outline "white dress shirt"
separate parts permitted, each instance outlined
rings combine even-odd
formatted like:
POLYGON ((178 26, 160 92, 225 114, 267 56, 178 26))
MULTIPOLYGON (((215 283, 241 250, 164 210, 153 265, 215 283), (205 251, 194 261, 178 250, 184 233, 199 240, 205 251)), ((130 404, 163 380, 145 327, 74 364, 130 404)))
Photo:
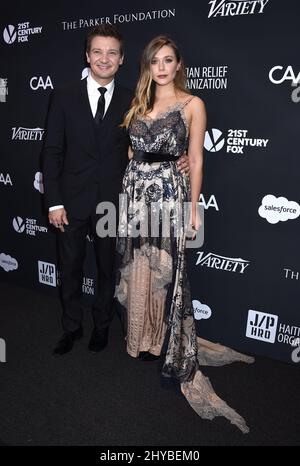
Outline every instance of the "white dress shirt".
POLYGON ((98 90, 99 87, 104 87, 108 90, 107 91, 104 95, 105 101, 105 107, 104 116, 110 104, 112 97, 115 85, 115 83, 113 79, 111 82, 104 86, 102 86, 96 81, 92 78, 91 74, 89 74, 87 78, 87 89, 91 110, 94 118, 97 110, 98 101, 100 96, 100 92, 98 90))
MULTIPOLYGON (((87 79, 87 90, 90 106, 94 118, 97 110, 98 101, 100 96, 100 92, 98 90, 99 87, 105 87, 107 90, 104 95, 105 101, 105 106, 104 117, 106 113, 111 101, 115 85, 114 78, 111 82, 104 86, 102 86, 95 80, 93 78, 89 72, 87 79)), ((62 205, 57 205, 49 208, 49 212, 53 211, 60 208, 65 207, 62 205)))

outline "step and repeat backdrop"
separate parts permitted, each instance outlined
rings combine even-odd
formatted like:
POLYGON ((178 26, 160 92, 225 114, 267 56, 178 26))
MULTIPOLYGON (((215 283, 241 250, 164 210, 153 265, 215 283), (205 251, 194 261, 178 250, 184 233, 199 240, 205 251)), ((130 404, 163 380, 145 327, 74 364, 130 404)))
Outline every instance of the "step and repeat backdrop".
MULTIPOLYGON (((300 5, 295 1, 258 0, 130 1, 112 0, 107 4, 92 0, 80 3, 65 1, 58 4, 14 1, 1 10, 0 31, 0 107, 1 143, 0 174, 1 206, 0 279, 35 289, 46 294, 59 295, 60 272, 57 263, 55 231, 49 226, 43 206, 43 174, 41 170, 41 156, 49 98, 52 90, 87 75, 84 42, 88 27, 103 23, 117 24, 125 38, 125 60, 118 74, 118 80, 127 87, 134 88, 138 74, 140 54, 145 44, 157 34, 169 34, 182 50, 187 73, 189 90, 203 99, 207 107, 208 121, 204 150, 205 164, 204 182, 200 201, 205 213, 205 237, 203 247, 188 250, 189 270, 195 315, 199 336, 228 345, 242 351, 270 357, 295 364, 300 361, 300 247, 300 176, 299 131, 300 89, 299 30, 300 5)), ((90 305, 97 290, 92 238, 87 236, 87 254, 84 280, 82 286, 85 304, 90 305)), ((26 307, 31 303, 24 303, 24 320, 26 316, 26 307)))

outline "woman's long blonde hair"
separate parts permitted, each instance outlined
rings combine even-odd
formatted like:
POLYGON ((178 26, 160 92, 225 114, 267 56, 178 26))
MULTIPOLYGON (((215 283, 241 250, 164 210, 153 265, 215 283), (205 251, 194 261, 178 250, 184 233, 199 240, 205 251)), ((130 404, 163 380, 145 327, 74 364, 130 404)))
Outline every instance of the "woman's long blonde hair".
POLYGON ((178 48, 171 38, 165 36, 158 36, 153 39, 150 42, 145 48, 141 58, 140 73, 136 89, 135 96, 132 102, 130 110, 127 113, 122 124, 126 129, 130 124, 130 122, 138 117, 144 116, 152 110, 153 108, 155 97, 155 83, 152 78, 151 73, 151 62, 156 53, 164 46, 168 46, 173 49, 177 62, 180 63, 180 67, 176 74, 174 81, 175 91, 188 92, 186 88, 186 75, 184 65, 178 48))

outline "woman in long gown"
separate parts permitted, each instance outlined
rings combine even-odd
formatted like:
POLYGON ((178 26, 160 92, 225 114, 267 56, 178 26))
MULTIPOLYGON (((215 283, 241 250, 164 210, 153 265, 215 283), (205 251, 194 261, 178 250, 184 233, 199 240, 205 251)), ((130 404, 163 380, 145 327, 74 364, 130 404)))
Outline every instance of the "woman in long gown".
POLYGON ((207 378, 199 371, 199 363, 219 365, 234 360, 253 361, 247 357, 221 346, 197 339, 192 302, 187 275, 185 250, 187 227, 195 233, 201 224, 197 209, 202 180, 203 144, 206 125, 206 114, 203 100, 187 93, 184 66, 176 44, 168 37, 160 36, 153 39, 146 47, 142 55, 140 75, 132 105, 124 121, 124 125, 128 130, 131 143, 130 161, 123 179, 123 204, 121 208, 117 246, 119 265, 117 277, 116 296, 123 308, 126 331, 127 352, 133 357, 148 361, 161 357, 163 361, 162 375, 168 377, 174 377, 180 382, 182 392, 198 414, 204 418, 210 419, 219 415, 224 415, 244 432, 248 431, 245 421, 221 399, 215 393, 207 378), (182 153, 187 150, 190 167, 190 179, 179 171, 176 162, 182 153), (190 214, 186 215, 186 205, 190 206, 190 214))

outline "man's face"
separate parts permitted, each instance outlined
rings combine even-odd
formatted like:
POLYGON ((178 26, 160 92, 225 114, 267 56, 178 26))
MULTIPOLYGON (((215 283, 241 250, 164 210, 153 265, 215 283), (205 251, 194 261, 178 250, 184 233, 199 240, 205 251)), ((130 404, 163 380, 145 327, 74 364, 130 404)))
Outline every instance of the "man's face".
POLYGON ((116 38, 112 37, 97 36, 92 39, 90 51, 86 53, 87 60, 90 65, 92 77, 101 85, 106 85, 113 79, 123 61, 123 56, 121 56, 120 47, 120 42, 116 38))

